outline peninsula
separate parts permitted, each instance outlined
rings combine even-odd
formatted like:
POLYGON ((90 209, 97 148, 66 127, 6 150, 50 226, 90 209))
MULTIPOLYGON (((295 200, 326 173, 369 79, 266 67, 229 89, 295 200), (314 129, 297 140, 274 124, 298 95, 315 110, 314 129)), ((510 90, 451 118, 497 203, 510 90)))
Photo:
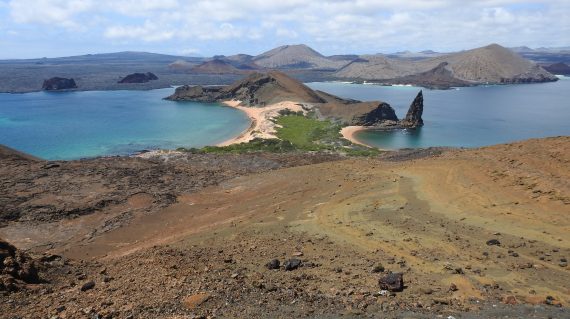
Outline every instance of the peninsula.
POLYGON ((342 132, 345 138, 357 143, 351 134, 357 128, 397 129, 406 128, 415 128, 423 125, 423 96, 421 90, 417 95, 404 119, 399 120, 394 110, 388 103, 380 101, 371 101, 365 102, 341 98, 318 90, 314 90, 282 72, 276 71, 270 71, 265 73, 256 72, 227 86, 182 86, 177 88, 174 93, 165 99, 176 101, 217 102, 242 110, 250 117, 252 124, 249 129, 238 137, 220 144, 225 145, 250 141, 256 138, 275 138, 275 124, 273 120, 282 112, 286 110, 308 114, 319 120, 326 120, 350 127, 350 131, 344 130, 342 132))

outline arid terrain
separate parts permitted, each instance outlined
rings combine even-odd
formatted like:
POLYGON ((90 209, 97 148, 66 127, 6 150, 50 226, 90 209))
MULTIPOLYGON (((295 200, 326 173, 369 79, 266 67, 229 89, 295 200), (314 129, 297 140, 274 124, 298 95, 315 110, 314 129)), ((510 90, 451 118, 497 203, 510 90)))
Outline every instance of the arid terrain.
POLYGON ((35 258, 42 283, 20 284, 15 292, 1 292, 0 318, 204 318, 367 317, 428 318, 452 316, 456 318, 522 317, 527 318, 568 318, 570 275, 566 260, 570 255, 570 137, 559 137, 467 150, 434 149, 383 153, 377 157, 363 158, 301 153, 229 155, 178 153, 148 158, 106 158, 67 162, 46 162, 20 156, 10 150, 2 150, 0 174, 1 237, 35 258), (404 289, 400 293, 381 289, 378 280, 390 272, 403 273, 404 289))

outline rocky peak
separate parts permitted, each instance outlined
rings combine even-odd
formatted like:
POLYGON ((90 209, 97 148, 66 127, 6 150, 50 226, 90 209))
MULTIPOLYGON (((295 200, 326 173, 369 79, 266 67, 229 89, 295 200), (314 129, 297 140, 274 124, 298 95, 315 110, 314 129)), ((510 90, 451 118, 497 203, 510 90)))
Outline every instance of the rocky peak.
POLYGON ((401 121, 401 125, 408 128, 415 128, 423 125, 422 115, 423 113, 423 94, 421 89, 410 106, 405 118, 401 121))

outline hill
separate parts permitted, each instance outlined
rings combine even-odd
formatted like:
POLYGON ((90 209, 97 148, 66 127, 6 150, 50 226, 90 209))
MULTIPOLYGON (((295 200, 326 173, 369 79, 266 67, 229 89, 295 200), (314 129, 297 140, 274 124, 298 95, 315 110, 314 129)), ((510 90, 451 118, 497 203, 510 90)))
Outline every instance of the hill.
POLYGON ((570 67, 568 64, 560 62, 561 63, 557 63, 546 66, 543 66, 544 69, 553 74, 562 75, 570 75, 570 67))
POLYGON ((303 44, 298 45, 284 45, 263 53, 254 57, 253 60, 257 65, 267 68, 276 69, 337 69, 349 62, 345 60, 329 59, 311 48, 303 44))
POLYGON ((418 75, 417 79, 424 79, 417 84, 430 83, 426 80, 425 73, 436 68, 443 63, 447 63, 445 69, 452 72, 445 77, 476 84, 483 83, 523 83, 556 81, 557 78, 536 64, 518 55, 514 52, 497 44, 493 44, 485 47, 470 50, 417 61, 394 59, 379 55, 369 56, 364 56, 340 69, 333 75, 339 78, 370 80, 381 80, 396 79, 414 75, 418 75))
POLYGON ((207 61, 199 65, 192 68, 191 72, 197 73, 214 74, 224 74, 241 73, 241 71, 229 63, 219 59, 212 59, 214 60, 207 61))
POLYGON ((532 62, 523 58, 514 52, 497 44, 492 44, 487 46, 432 59, 423 65, 432 65, 436 63, 448 62, 455 77, 464 80, 479 83, 498 83, 521 82, 537 82, 556 81, 557 78, 532 62))

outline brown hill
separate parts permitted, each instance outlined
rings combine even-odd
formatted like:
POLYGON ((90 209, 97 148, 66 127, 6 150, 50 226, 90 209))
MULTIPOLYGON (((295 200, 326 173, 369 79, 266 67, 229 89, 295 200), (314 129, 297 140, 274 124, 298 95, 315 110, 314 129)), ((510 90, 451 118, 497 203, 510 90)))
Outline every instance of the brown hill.
POLYGON ((480 83, 494 83, 517 82, 517 79, 525 78, 530 82, 556 81, 557 78, 532 62, 523 58, 514 52, 497 44, 492 44, 487 46, 432 59, 420 64, 426 65, 432 65, 436 63, 448 62, 455 77, 463 80, 480 83))
POLYGON ((413 84, 425 85, 440 81, 449 82, 453 80, 465 81, 469 84, 490 83, 523 83, 556 81, 557 78, 529 60, 525 59, 508 49, 496 44, 471 50, 450 54, 434 58, 417 61, 409 61, 398 59, 392 59, 382 56, 364 56, 337 71, 334 75, 339 78, 345 78, 377 81, 382 80, 394 80, 393 83, 399 83, 398 78, 412 76, 407 81, 413 80, 413 84), (428 71, 436 69, 443 63, 447 63, 445 69, 441 68, 432 74, 428 71))
POLYGON ((253 61, 258 65, 266 68, 279 69, 337 69, 351 61, 344 60, 329 59, 311 48, 303 44, 298 45, 284 45, 263 53, 253 58, 253 61))
POLYGON ((388 58, 382 55, 365 55, 351 62, 340 69, 334 74, 335 77, 344 78, 366 80, 379 80, 392 79, 404 76, 415 74, 421 71, 418 65, 414 62, 388 58))
POLYGON ((214 74, 230 74, 241 73, 242 71, 238 69, 229 63, 225 61, 218 59, 213 59, 213 60, 205 62, 199 65, 192 68, 191 71, 195 73, 214 74))

